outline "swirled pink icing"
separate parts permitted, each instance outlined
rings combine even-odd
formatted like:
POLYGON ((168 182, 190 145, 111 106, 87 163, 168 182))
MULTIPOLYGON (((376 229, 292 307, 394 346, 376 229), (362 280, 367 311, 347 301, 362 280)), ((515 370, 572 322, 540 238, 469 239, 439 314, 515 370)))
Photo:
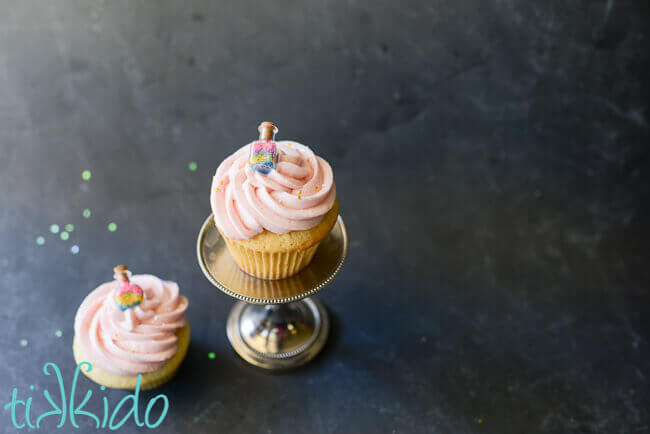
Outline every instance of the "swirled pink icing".
POLYGON ((141 304, 123 311, 119 308, 114 299, 119 289, 119 282, 115 281, 102 284, 88 295, 83 301, 78 310, 75 319, 75 336, 84 354, 93 365, 118 375, 131 376, 159 370, 177 351, 177 337, 174 332, 186 324, 187 299, 179 294, 179 288, 176 283, 162 280, 152 275, 133 275, 130 281, 141 287, 144 293, 144 298, 141 304))
POLYGON ((215 221, 220 230, 229 238, 235 240, 250 239, 266 230, 277 233, 309 229, 319 224, 325 215, 332 207, 336 198, 336 190, 330 165, 323 159, 317 156, 306 146, 294 141, 276 141, 279 151, 277 168, 266 175, 253 170, 248 163, 250 142, 224 160, 218 167, 212 183, 211 204, 215 221))

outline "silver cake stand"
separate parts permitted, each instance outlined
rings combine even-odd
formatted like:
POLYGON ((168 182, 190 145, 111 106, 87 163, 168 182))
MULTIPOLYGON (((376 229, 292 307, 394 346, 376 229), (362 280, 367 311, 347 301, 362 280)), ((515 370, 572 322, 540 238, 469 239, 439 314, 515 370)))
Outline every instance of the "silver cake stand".
POLYGON ((256 278, 241 271, 231 258, 221 235, 215 226, 212 213, 202 225, 197 242, 198 261, 203 272, 211 283, 225 293, 239 300, 232 309, 227 320, 227 337, 237 353, 245 360, 254 365, 271 370, 292 368, 303 364, 314 358, 324 346, 329 333, 329 315, 322 303, 312 296, 330 283, 342 267, 348 251, 348 236, 343 220, 339 215, 333 230, 321 243, 310 265, 294 276, 280 280, 265 280, 256 278))

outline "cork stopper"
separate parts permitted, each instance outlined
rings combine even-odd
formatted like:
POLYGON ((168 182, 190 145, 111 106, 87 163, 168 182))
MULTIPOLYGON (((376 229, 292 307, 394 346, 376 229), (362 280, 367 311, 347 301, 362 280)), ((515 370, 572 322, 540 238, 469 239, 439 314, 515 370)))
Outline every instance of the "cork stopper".
POLYGON ((123 265, 118 265, 113 269, 114 271, 114 278, 119 281, 123 282, 125 281, 129 281, 129 277, 128 276, 129 272, 127 266, 122 264, 123 265))
POLYGON ((274 135, 278 132, 278 128, 276 126, 273 122, 264 121, 258 126, 258 130, 260 133, 259 140, 274 140, 274 135))

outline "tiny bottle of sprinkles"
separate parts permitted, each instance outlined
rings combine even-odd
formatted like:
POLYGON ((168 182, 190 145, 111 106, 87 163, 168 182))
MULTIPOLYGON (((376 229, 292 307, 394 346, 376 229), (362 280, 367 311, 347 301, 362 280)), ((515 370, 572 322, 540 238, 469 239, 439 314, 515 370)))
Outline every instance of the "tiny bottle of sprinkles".
POLYGON ((268 174, 271 170, 275 170, 277 166, 279 151, 274 141, 275 135, 278 131, 278 129, 273 122, 263 122, 258 126, 259 136, 259 140, 251 143, 249 162, 251 169, 263 174, 268 174))
POLYGON ((143 290, 137 285, 131 283, 129 278, 130 273, 126 265, 119 265, 114 268, 114 277, 119 282, 119 286, 115 294, 115 302, 119 309, 123 311, 130 309, 139 305, 142 303, 144 295, 143 290))

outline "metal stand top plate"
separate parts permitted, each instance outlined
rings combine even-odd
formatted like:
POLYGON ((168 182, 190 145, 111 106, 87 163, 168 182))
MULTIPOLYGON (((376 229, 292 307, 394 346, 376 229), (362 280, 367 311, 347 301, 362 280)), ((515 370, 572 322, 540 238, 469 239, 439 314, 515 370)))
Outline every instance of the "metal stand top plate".
POLYGON ((231 258, 224 240, 215 225, 211 214, 202 225, 197 242, 197 251, 198 261, 204 274, 210 282, 226 294, 243 301, 255 304, 280 304, 296 301, 314 294, 323 288, 334 278, 341 268, 347 255, 348 249, 348 235, 343 221, 340 216, 331 232, 321 243, 310 265, 296 275, 285 279, 277 280, 263 280, 244 273, 231 258))

